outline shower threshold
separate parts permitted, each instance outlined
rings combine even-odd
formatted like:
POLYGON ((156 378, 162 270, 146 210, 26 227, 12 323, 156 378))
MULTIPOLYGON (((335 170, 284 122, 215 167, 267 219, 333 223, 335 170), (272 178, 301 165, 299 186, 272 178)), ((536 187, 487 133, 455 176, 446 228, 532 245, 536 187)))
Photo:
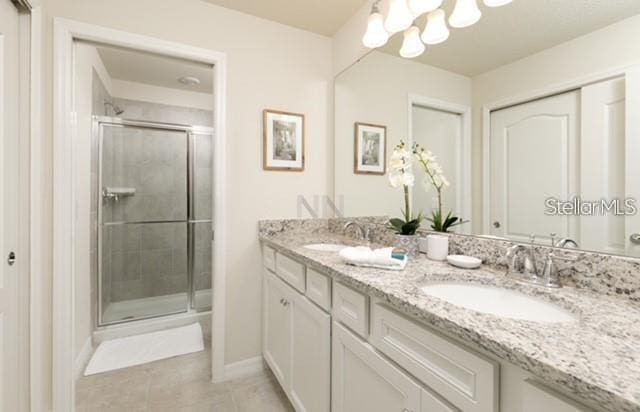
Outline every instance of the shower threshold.
MULTIPOLYGON (((114 302, 108 304, 106 309, 103 314, 103 322, 108 323, 119 322, 131 320, 174 314, 188 311, 187 304, 187 293, 174 294, 114 302)), ((201 310, 210 308, 212 300, 212 289, 196 290, 194 298, 194 308, 201 310)))

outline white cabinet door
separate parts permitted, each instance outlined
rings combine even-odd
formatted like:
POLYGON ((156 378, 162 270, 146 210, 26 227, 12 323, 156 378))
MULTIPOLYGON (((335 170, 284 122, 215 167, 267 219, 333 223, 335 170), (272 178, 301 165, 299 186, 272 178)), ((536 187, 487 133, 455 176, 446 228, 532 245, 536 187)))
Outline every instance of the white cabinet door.
POLYGON ((291 307, 292 315, 292 337, 290 393, 290 398, 297 412, 330 412, 330 370, 331 354, 330 350, 331 330, 331 319, 329 315, 309 301, 306 297, 293 291, 291 307))
POLYGON ((569 92, 564 94, 546 98, 500 110, 491 113, 490 160, 490 186, 489 225, 485 229, 486 233, 519 241, 527 241, 530 234, 535 234, 540 240, 549 238, 550 233, 555 233, 560 237, 578 238, 579 229, 576 217, 545 215, 545 200, 550 197, 568 201, 577 194, 578 184, 579 163, 576 155, 578 151, 579 107, 579 92, 569 92))
POLYGON ((265 360, 269 365, 273 372, 285 391, 288 391, 290 382, 291 342, 291 306, 289 296, 286 285, 273 274, 265 270, 263 286, 263 355, 265 360))
POLYGON ((379 354, 368 344, 362 341, 338 323, 333 322, 332 351, 333 349, 332 368, 332 412, 355 412, 359 411, 376 412, 417 412, 421 410, 421 388, 410 378, 396 368, 379 354))

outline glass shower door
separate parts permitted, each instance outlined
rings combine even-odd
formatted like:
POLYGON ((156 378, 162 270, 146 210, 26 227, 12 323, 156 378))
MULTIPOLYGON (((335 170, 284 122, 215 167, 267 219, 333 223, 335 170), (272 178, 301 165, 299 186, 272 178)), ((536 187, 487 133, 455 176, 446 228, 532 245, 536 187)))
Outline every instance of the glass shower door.
POLYGON ((188 311, 190 295, 189 269, 188 190, 188 137, 186 132, 147 127, 100 123, 99 206, 98 210, 99 234, 99 304, 101 325, 188 311))
POLYGON ((213 238, 212 217, 213 210, 212 205, 212 179, 213 175, 212 160, 212 134, 200 132, 192 132, 190 136, 191 148, 190 183, 192 187, 190 191, 190 227, 192 262, 192 297, 191 308, 198 311, 211 309, 212 297, 212 242, 213 238))

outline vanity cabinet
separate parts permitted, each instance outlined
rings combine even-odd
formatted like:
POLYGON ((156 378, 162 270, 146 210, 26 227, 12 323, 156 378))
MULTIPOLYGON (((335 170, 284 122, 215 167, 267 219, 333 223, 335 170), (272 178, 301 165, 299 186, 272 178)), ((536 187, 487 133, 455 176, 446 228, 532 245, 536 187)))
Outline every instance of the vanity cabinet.
POLYGON ((296 410, 302 412, 531 412, 543 410, 547 412, 565 412, 592 411, 568 397, 548 388, 522 369, 474 350, 419 321, 396 310, 383 301, 358 291, 266 246, 264 251, 263 330, 263 355, 296 410))
POLYGON ((270 271, 265 268, 263 286, 263 356, 297 411, 312 412, 328 412, 330 408, 330 349, 331 327, 330 315, 321 309, 270 271))

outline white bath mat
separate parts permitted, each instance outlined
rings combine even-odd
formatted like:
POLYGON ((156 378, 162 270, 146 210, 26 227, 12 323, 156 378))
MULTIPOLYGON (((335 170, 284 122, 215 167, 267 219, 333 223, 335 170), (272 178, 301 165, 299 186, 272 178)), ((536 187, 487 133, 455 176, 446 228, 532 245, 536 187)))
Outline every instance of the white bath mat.
POLYGON ((85 376, 151 362, 176 356, 200 351, 204 349, 202 329, 199 323, 177 328, 139 335, 126 337, 102 342, 95 351, 85 371, 85 376))

